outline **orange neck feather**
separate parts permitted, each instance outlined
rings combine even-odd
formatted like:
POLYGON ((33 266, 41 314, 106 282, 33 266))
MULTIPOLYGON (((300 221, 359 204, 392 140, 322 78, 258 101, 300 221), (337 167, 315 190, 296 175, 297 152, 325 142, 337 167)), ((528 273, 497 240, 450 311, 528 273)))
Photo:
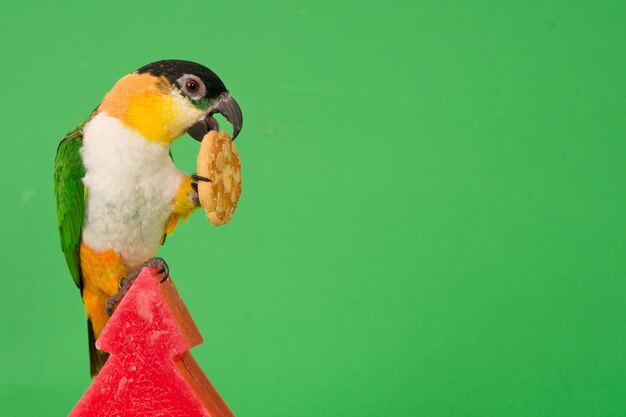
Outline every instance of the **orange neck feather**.
POLYGON ((169 144, 184 133, 187 128, 194 122, 194 116, 199 117, 200 111, 195 112, 191 105, 181 104, 182 96, 177 100, 172 87, 164 77, 155 77, 149 74, 140 74, 132 73, 120 79, 106 96, 99 107, 99 111, 119 119, 122 123, 138 132, 148 140, 169 144))

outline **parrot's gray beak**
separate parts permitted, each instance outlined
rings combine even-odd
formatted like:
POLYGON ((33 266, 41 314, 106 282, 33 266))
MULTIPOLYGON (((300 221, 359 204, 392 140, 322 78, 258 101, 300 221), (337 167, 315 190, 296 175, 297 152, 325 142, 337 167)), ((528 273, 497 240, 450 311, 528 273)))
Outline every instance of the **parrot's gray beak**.
POLYGON ((187 133, 195 139, 201 141, 206 134, 211 130, 219 131, 219 122, 212 117, 216 113, 221 113, 233 127, 233 131, 232 140, 235 140, 242 128, 243 120, 241 110, 236 101, 232 98, 228 92, 224 92, 217 97, 212 106, 207 109, 205 117, 188 129, 187 133))

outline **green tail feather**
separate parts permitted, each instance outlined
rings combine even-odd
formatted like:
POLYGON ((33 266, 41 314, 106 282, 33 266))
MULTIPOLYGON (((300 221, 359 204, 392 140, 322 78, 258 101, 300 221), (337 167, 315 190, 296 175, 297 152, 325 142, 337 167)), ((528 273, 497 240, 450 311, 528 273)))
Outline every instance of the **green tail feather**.
POLYGON ((88 343, 89 347, 90 367, 90 371, 92 378, 96 377, 106 362, 109 356, 109 353, 98 350, 95 345, 96 338, 95 337, 92 323, 90 319, 88 319, 88 343))

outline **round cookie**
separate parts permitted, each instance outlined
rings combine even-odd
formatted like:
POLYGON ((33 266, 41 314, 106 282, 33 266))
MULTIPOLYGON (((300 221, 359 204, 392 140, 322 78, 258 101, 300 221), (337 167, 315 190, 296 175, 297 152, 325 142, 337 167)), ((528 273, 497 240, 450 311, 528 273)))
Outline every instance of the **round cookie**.
POLYGON ((213 225, 218 226, 228 223, 231 219, 237 206, 241 191, 241 167, 239 155, 229 135, 223 131, 209 131, 203 138, 197 160, 197 175, 211 180, 211 182, 198 180, 198 192, 199 200, 208 218, 213 225))

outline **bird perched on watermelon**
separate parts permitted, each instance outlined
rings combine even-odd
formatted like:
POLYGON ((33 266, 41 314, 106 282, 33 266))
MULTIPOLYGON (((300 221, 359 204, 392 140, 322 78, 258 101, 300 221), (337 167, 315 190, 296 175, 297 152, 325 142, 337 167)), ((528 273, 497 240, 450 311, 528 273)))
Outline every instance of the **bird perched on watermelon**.
POLYGON ((86 120, 60 141, 54 164, 54 180, 61 245, 73 280, 80 289, 87 316, 91 375, 95 376, 107 360, 107 353, 97 350, 95 343, 113 310, 144 266, 157 267, 167 279, 169 269, 163 260, 155 257, 159 247, 174 230, 180 219, 189 216, 199 205, 197 181, 209 179, 184 173, 175 166, 171 158, 170 144, 187 132, 200 142, 208 131, 220 129, 212 115, 220 112, 233 126, 233 140, 243 127, 241 110, 220 79, 213 71, 197 63, 178 60, 165 60, 149 64, 120 79, 86 120))

